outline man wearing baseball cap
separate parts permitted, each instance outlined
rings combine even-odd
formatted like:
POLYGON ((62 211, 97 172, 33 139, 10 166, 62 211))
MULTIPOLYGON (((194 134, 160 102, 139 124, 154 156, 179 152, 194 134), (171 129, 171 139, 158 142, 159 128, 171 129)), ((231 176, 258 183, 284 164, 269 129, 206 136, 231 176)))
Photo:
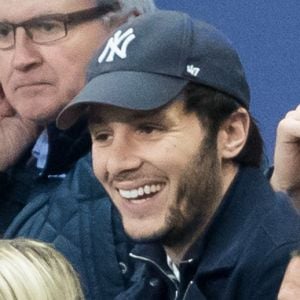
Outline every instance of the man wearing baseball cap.
POLYGON ((119 295, 119 299, 275 299, 289 258, 289 253, 299 245, 300 222, 299 217, 287 200, 274 193, 259 169, 262 150, 262 141, 258 129, 249 113, 250 91, 238 55, 228 40, 215 28, 203 22, 194 20, 185 14, 174 12, 160 12, 146 16, 139 17, 131 23, 121 27, 111 36, 90 64, 88 75, 88 83, 78 96, 63 110, 57 121, 59 128, 67 128, 82 118, 88 118, 89 128, 93 142, 93 166, 95 174, 108 193, 121 215, 125 232, 138 243, 130 255, 136 263, 136 270, 128 290, 119 295))

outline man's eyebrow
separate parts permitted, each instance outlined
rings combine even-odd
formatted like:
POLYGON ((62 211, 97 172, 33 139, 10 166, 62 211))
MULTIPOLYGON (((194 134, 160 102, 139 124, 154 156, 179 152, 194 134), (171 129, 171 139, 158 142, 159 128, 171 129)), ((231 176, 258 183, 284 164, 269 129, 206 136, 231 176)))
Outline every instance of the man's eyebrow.
MULTIPOLYGON (((161 121, 165 118, 164 117, 161 113, 153 112, 145 112, 137 111, 139 112, 135 112, 127 116, 118 116, 118 119, 124 122, 139 121, 145 119, 150 119, 154 121, 161 121)), ((88 118, 89 120, 89 124, 100 124, 105 123, 105 117, 103 118, 101 114, 90 114, 88 118)), ((105 112, 102 113, 105 114, 105 112)))
POLYGON ((139 110, 134 111, 129 109, 124 109, 120 108, 118 109, 124 110, 124 114, 118 113, 116 117, 112 112, 112 115, 113 116, 106 118, 106 112, 109 116, 111 113, 106 111, 104 106, 101 111, 97 113, 93 110, 90 109, 91 105, 87 111, 87 116, 88 120, 89 128, 90 129, 98 125, 99 126, 103 125, 107 122, 117 122, 130 123, 145 122, 154 123, 171 126, 175 122, 169 117, 168 110, 171 105, 165 105, 164 107, 160 107, 152 110, 145 110, 147 111, 139 110))
POLYGON ((154 123, 164 125, 172 125, 173 123, 168 116, 167 111, 165 108, 159 108, 154 110, 146 111, 136 111, 131 114, 127 117, 125 116, 123 121, 125 122, 132 123, 138 123, 142 122, 147 123, 154 123))
POLYGON ((46 11, 31 17, 19 22, 13 22, 7 19, 0 19, 0 23, 1 23, 20 24, 29 22, 41 19, 45 19, 59 17, 64 15, 64 13, 59 13, 51 11, 46 11))
POLYGON ((103 122, 103 118, 100 117, 102 116, 97 115, 93 115, 89 117, 88 118, 88 129, 91 130, 95 127, 101 125, 101 124, 105 122, 103 122))
POLYGON ((62 20, 69 14, 67 13, 56 13, 52 12, 46 13, 42 12, 44 13, 35 16, 21 23, 28 23, 37 21, 41 20, 48 20, 55 19, 62 20))
POLYGON ((130 118, 134 121, 139 121, 144 119, 155 122, 164 122, 166 119, 166 114, 165 110, 163 110, 159 109, 161 110, 143 111, 139 111, 130 116, 130 118))

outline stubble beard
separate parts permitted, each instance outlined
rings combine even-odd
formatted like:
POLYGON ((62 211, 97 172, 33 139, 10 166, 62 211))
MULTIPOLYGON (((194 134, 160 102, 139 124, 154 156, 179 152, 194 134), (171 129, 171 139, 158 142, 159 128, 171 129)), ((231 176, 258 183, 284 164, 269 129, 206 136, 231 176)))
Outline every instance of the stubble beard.
POLYGON ((222 185, 221 176, 221 166, 219 160, 218 161, 216 142, 206 138, 203 141, 198 153, 191 161, 182 175, 179 185, 179 189, 176 202, 169 210, 169 214, 166 219, 165 233, 160 235, 160 242, 165 246, 171 248, 181 248, 193 241, 202 234, 211 218, 216 210, 221 198, 222 185))
POLYGON ((217 154, 217 149, 215 139, 206 137, 201 144, 198 153, 192 158, 190 163, 186 167, 179 181, 179 189, 177 193, 177 200, 170 208, 163 227, 150 235, 139 238, 134 238, 127 233, 135 243, 150 243, 157 242, 169 248, 180 248, 201 234, 214 213, 221 198, 222 185, 221 176, 221 166, 217 154))

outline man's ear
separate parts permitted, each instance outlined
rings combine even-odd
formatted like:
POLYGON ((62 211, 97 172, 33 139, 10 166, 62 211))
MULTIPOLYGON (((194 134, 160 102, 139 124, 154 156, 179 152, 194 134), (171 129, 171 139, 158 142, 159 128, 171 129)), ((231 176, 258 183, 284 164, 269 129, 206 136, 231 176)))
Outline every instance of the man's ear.
POLYGON ((221 126, 219 130, 218 137, 218 147, 220 158, 225 160, 229 160, 234 158, 240 153, 244 146, 247 140, 249 130, 250 122, 250 117, 246 109, 241 107, 231 114, 224 122, 221 126))

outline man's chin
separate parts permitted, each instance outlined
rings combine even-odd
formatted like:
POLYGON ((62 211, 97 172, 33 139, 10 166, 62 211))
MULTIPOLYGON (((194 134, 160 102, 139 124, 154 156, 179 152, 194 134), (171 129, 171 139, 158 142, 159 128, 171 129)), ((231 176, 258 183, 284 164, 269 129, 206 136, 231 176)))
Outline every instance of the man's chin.
POLYGON ((148 233, 133 233, 125 229, 125 232, 130 239, 132 241, 137 244, 139 244, 144 243, 142 244, 149 243, 159 243, 166 238, 167 234, 167 230, 166 229, 162 229, 156 232, 148 233))
POLYGON ((41 105, 37 104, 35 105, 31 105, 27 107, 21 107, 23 106, 17 107, 15 108, 18 113, 22 118, 23 119, 28 120, 40 126, 46 126, 53 122, 55 122, 56 118, 61 110, 62 108, 42 107, 41 105))
POLYGON ((45 114, 40 113, 36 114, 29 113, 27 114, 26 113, 22 114, 22 116, 23 118, 29 120, 34 123, 38 125, 39 126, 43 126, 43 127, 47 126, 51 123, 55 121, 55 117, 51 114, 45 114))
POLYGON ((156 243, 159 243, 161 239, 157 237, 147 237, 139 238, 133 237, 129 235, 128 236, 129 238, 133 243, 138 244, 156 243))

